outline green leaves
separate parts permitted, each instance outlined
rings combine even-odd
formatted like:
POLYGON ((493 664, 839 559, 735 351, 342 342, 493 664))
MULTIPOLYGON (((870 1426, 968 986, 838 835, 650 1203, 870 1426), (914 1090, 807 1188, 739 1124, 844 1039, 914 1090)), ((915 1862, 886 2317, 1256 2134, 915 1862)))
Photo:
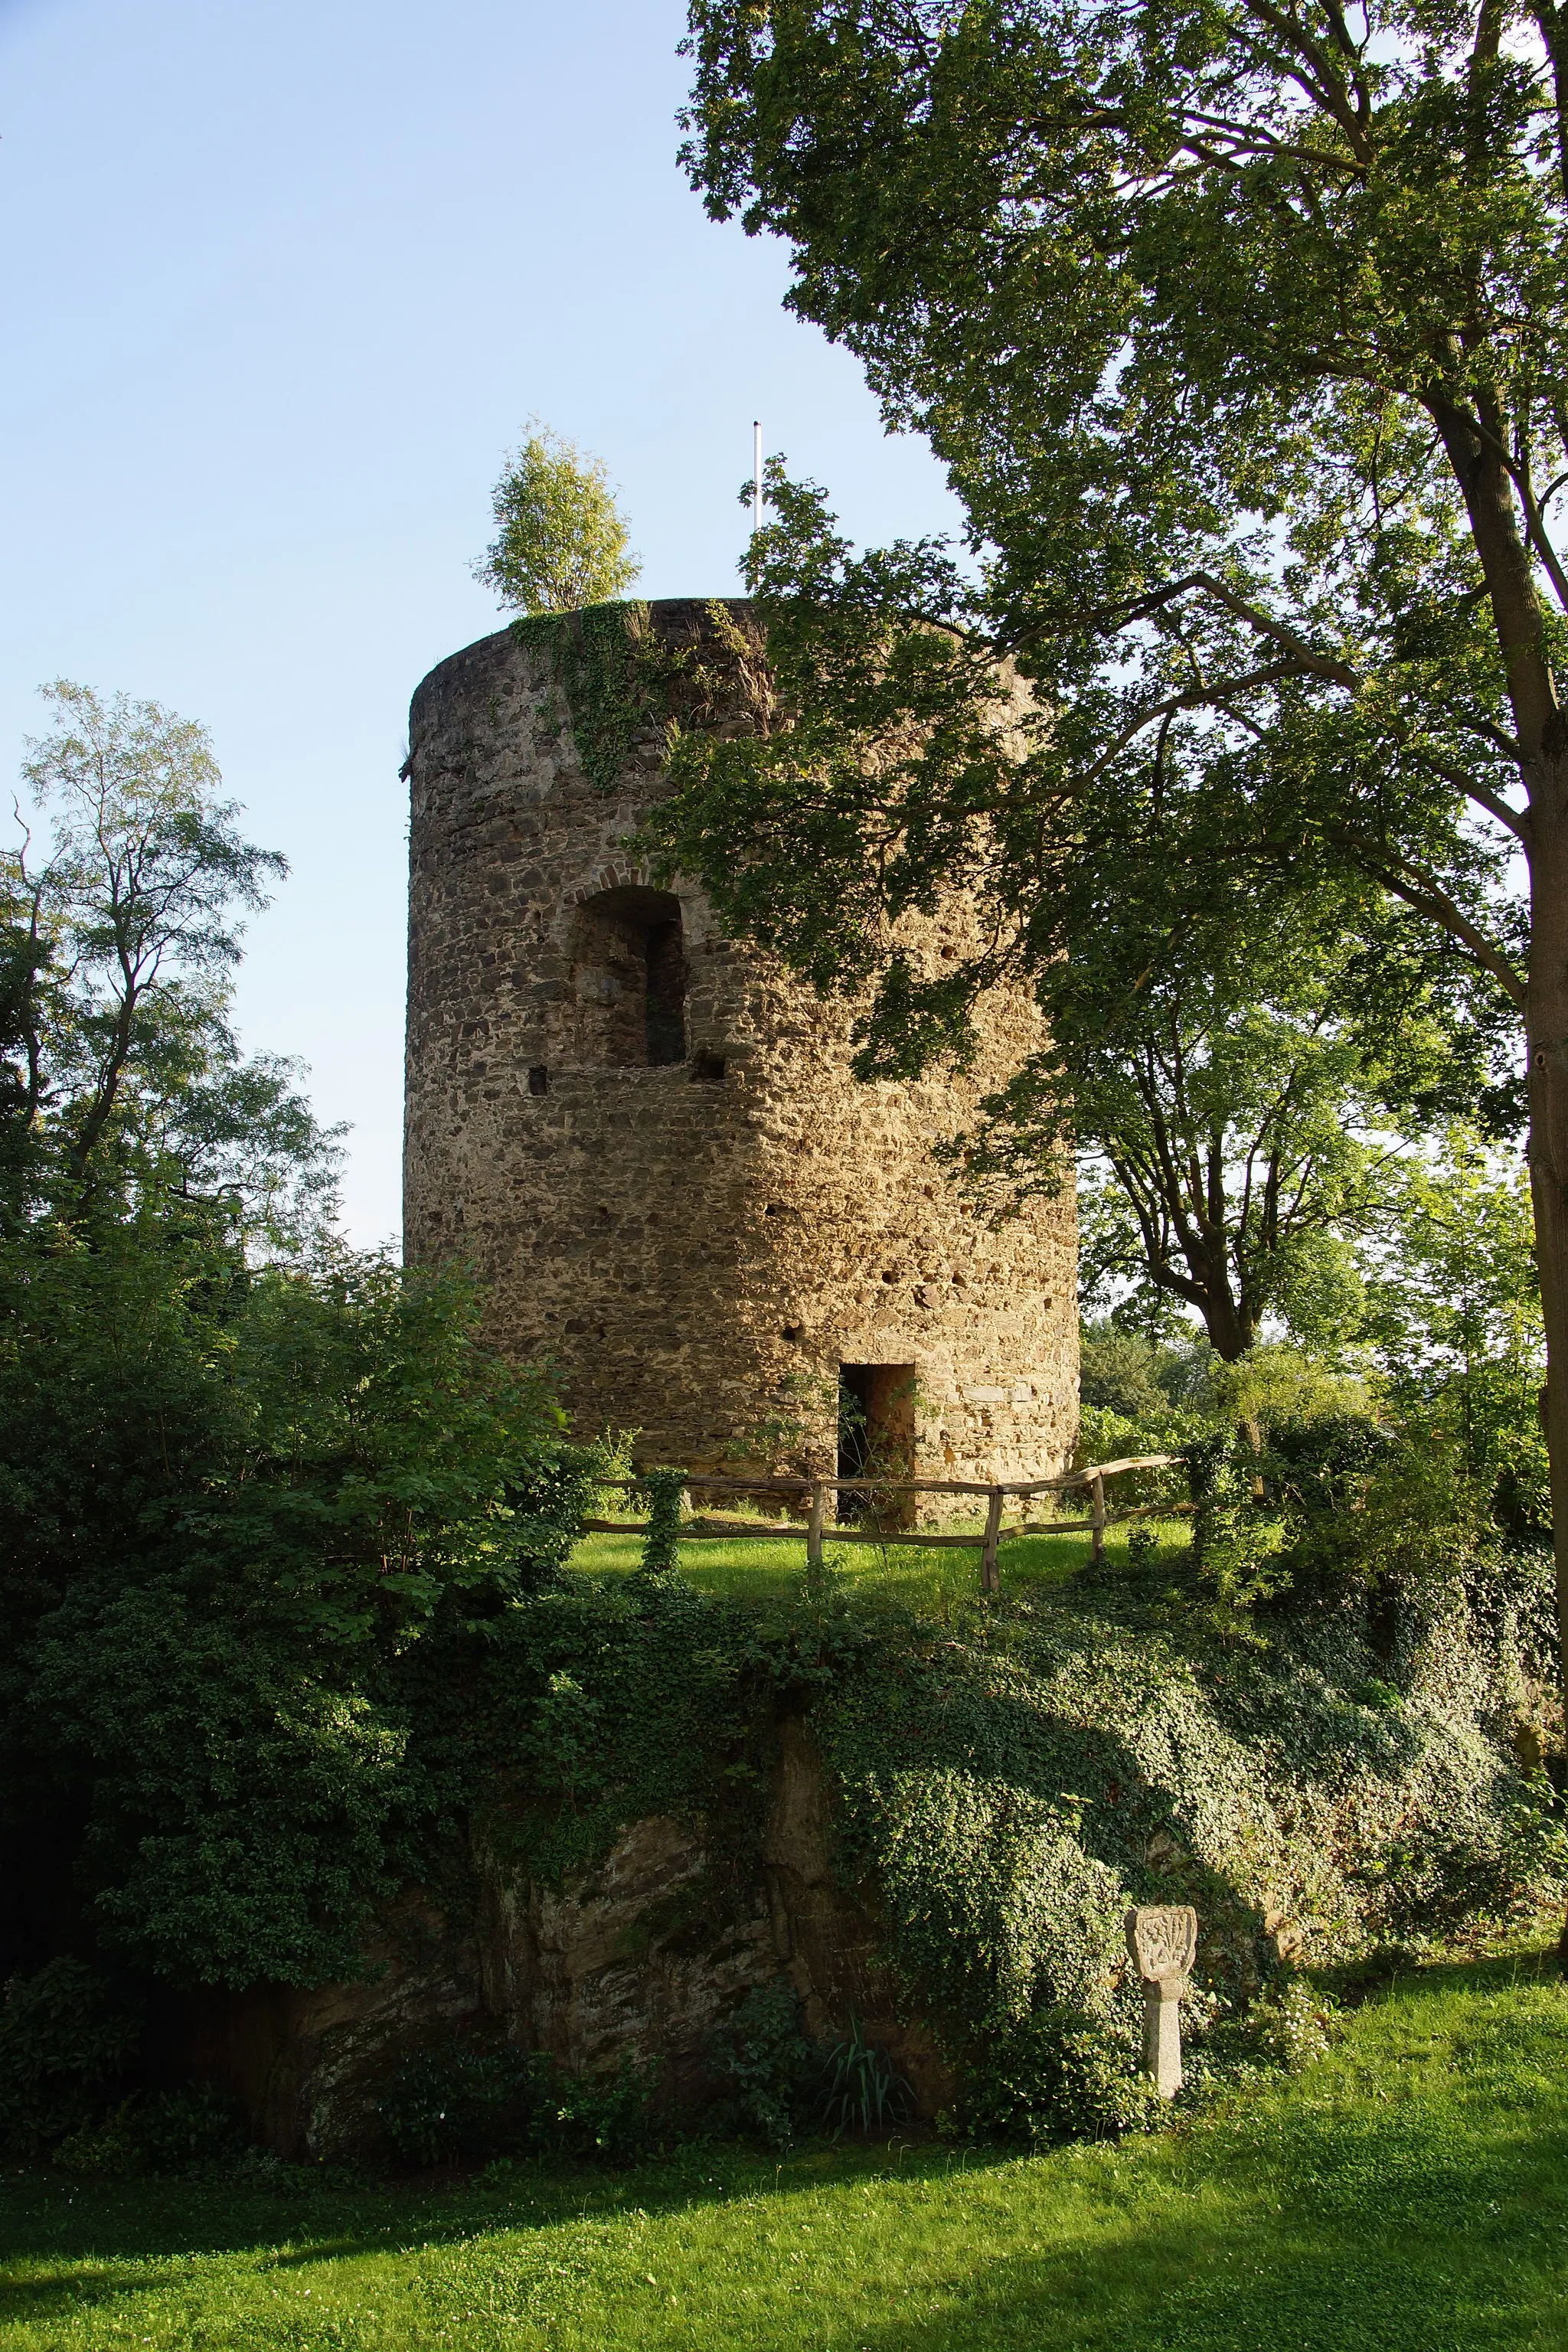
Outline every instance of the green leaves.
POLYGON ((213 1982, 314 1982, 356 1971, 361 1931, 461 1790, 465 1748, 439 1736, 500 1618, 559 1572, 576 1533, 593 1461, 562 1444, 560 1414, 539 1382, 510 1373, 478 1347, 475 1301, 460 1284, 404 1275, 385 1262, 343 1258, 315 1273, 247 1270, 234 1250, 151 1220, 103 1232, 90 1252, 42 1230, 0 1262, 0 1445, 6 1537, 0 1585, 0 1839, 34 1835, 41 1821, 71 1855, 96 1933, 157 1974, 213 1982))
POLYGON ((862 1073, 901 1076, 966 1050, 973 1003, 1000 977, 1033 986, 1051 1033, 971 1139, 970 1174, 999 1186, 1056 1181, 1068 1130, 1101 1152, 1090 1274, 1145 1279, 1204 1317, 1215 1345, 1234 1356, 1271 1314, 1310 1337, 1354 1302, 1346 1244, 1363 1225, 1381 1122, 1470 1113, 1518 1133, 1525 1118, 1524 1020, 1548 1314, 1563 1341, 1568 986, 1562 939, 1565 741, 1558 702, 1568 575, 1557 541, 1568 476, 1568 117, 1556 16, 1395 4, 1349 18, 1318 1, 1284 13, 1258 0, 692 0, 687 167, 712 210, 790 246, 795 307, 860 357, 889 426, 925 432, 966 509, 967 564, 928 547, 853 557, 816 495, 770 478, 775 523, 754 542, 752 572, 776 668, 778 722, 759 743, 679 752, 662 835, 723 898, 729 919, 863 1004, 862 1073), (973 936, 935 970, 909 929, 946 887, 974 894, 973 936), (995 689, 1016 672, 1034 699, 1005 716, 995 689))
POLYGON ((507 459, 491 498, 498 535, 473 568, 477 579, 493 589, 503 603, 530 615, 574 611, 619 598, 638 576, 638 561, 629 551, 629 529, 616 504, 604 465, 534 420, 536 428, 507 459))
POLYGON ((50 824, 48 839, 0 853, 0 1202, 10 1224, 39 1212, 119 1213, 130 1201, 166 1191, 195 1197, 273 1248, 298 1246, 331 1217, 340 1131, 321 1131, 295 1086, 298 1066, 273 1055, 242 1059, 229 1020, 229 991, 244 912, 260 908, 286 861, 244 840, 205 729, 150 703, 103 698, 62 679, 44 690, 58 723, 30 745, 23 776, 50 824))

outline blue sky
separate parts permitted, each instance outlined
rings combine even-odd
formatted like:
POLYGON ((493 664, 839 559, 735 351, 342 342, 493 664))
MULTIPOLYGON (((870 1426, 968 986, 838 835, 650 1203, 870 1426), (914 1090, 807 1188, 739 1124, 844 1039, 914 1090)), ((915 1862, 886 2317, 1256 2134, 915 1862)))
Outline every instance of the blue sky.
POLYGON ((288 855, 292 875, 251 931, 238 1004, 247 1045, 303 1055, 320 1114, 353 1122, 345 1203, 351 1237, 374 1244, 398 1226, 406 804, 398 777, 410 692, 431 665, 500 621, 467 568, 488 537, 489 485, 531 411, 604 457, 622 489, 650 595, 731 591, 747 523, 733 494, 750 467, 752 415, 795 470, 827 482, 848 529, 864 539, 952 526, 957 512, 923 444, 885 437, 855 363, 780 309, 788 272, 781 249, 710 223, 676 165, 684 8, 667 0, 449 0, 439 10, 395 0, 272 0, 262 9, 172 0, 0 0, 0 295, 7 364, 0 378, 0 773, 14 776, 24 735, 43 724, 36 687, 56 675, 154 698, 206 723, 254 838, 288 855))

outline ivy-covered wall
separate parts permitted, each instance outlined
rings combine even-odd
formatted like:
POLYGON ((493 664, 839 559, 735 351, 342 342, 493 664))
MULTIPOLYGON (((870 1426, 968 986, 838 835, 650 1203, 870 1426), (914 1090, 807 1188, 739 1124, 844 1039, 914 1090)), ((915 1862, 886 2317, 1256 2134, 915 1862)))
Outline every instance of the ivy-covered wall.
POLYGON ((293 2122, 270 2117, 283 2143, 331 2145, 374 2129, 374 2084, 391 2053, 466 2018, 592 2070, 630 2054, 661 2061, 670 2096, 702 2097, 706 2051, 749 1987, 786 1977, 816 2032, 844 2027, 851 2009, 890 2050, 929 2114, 952 2102, 966 2063, 1043 2014, 1072 2014, 1133 2046, 1140 2002, 1125 1962, 1121 1919, 1132 1900, 1193 1901, 1203 1926, 1189 2028, 1199 2036, 1251 1998, 1282 1960, 1328 1960, 1511 1908, 1546 1883, 1551 1833, 1517 1761, 1516 1738, 1542 1719, 1548 1601, 1538 1567, 1519 1561, 1399 1601, 1346 1594, 1340 1605, 1217 1631, 1212 1615, 1135 1577, 1047 1600, 1006 1601, 936 1625, 821 1592, 771 1613, 704 1601, 670 1573, 609 1589, 570 1579, 511 1612, 489 1644, 472 1718, 492 1764, 450 1876, 381 1946, 382 1974, 357 1990, 303 1994, 250 2045, 291 2088, 293 2122))

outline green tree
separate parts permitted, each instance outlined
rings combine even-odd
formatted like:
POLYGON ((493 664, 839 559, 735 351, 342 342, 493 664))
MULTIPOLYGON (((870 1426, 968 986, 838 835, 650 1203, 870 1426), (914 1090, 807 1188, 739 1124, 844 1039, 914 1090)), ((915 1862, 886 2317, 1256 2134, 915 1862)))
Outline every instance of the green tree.
POLYGON ((1538 1538, 1551 1527, 1545 1442, 1538 1409, 1544 1350, 1530 1189, 1521 1171, 1501 1164, 1481 1138, 1461 1128, 1452 1130, 1433 1148, 1403 1158, 1384 1189, 1384 1211, 1359 1247, 1365 1288, 1363 1336, 1380 1364, 1392 1406, 1407 1428, 1426 1428, 1452 1445, 1466 1475, 1486 1490, 1505 1527, 1538 1538))
POLYGON ((911 1076, 935 1055, 968 1056, 975 1001, 1004 979, 1032 986, 1047 1017, 1047 1041, 981 1108, 962 1149, 968 1178, 997 1204, 1058 1184, 1070 1147, 1082 1158, 1085 1303, 1104 1307, 1131 1280, 1198 1317, 1223 1359, 1243 1354, 1270 1318, 1320 1342, 1355 1302, 1351 1242, 1373 1212, 1390 1129, 1474 1099, 1490 1049, 1471 980, 1388 892, 1331 874, 1312 896, 1242 861, 1213 859, 1199 877, 1163 786, 1142 826, 1124 828, 1116 798, 1095 832, 1044 838, 1029 792, 1055 753, 1050 717, 1019 698, 944 553, 927 546, 854 558, 815 491, 789 484, 775 465, 768 487, 778 520, 758 535, 751 569, 767 633, 771 696, 745 733, 672 732, 672 795, 652 814, 645 838, 669 864, 700 875, 729 921, 774 945, 818 984, 860 999, 860 1075, 911 1076), (901 917, 932 912, 954 882, 974 893, 979 946, 967 957, 910 944, 901 917))
POLYGON ((1366 904, 1349 908, 1332 898, 1311 910, 1241 906, 1224 932, 1204 926, 1195 963, 1188 942, 1150 936, 1141 986, 1122 993, 1091 947, 1036 979, 1054 1029, 1053 1044, 989 1102, 965 1151, 971 1176, 997 1177, 1014 1192, 1052 1179, 1068 1107, 1079 1159, 1080 1290, 1087 1309, 1107 1308, 1139 1288, 1180 1312, 1197 1315, 1217 1356, 1234 1362, 1272 1325, 1309 1346, 1331 1346, 1356 1313, 1359 1290, 1352 1244, 1375 1216, 1398 1122, 1464 1083, 1468 1061, 1433 1014, 1431 976, 1415 958, 1371 1017, 1356 1003, 1371 947, 1342 923, 1369 924, 1366 904))
POLYGON ((230 997, 244 912, 265 906, 267 883, 287 871, 283 859, 244 840, 205 730, 149 702, 102 698, 86 688, 60 680, 45 689, 58 723, 30 746, 23 774, 48 831, 41 846, 26 830, 19 845, 0 855, 0 1160, 14 1218, 44 1202, 119 1204, 148 1188, 226 1198, 253 1231, 276 1242, 314 1229, 332 1205, 340 1130, 321 1130, 296 1084, 297 1066, 277 1056, 242 1056, 230 1023, 230 997))
POLYGON ((479 1344, 477 1301, 463 1285, 347 1255, 311 1269, 250 1266, 226 1225, 166 1204, 78 1238, 36 1224, 0 1256, 0 1876, 27 1898, 6 1906, 0 1947, 41 1917, 177 1981, 313 1983, 359 1967, 358 1937, 377 1904, 416 1864, 423 1834, 464 1800, 465 1699, 495 1619, 563 1562, 577 1533, 584 1462, 560 1445, 561 1415, 540 1381, 510 1372, 479 1344))
POLYGON ((534 421, 535 428, 507 459, 491 498, 497 535, 473 568, 476 578, 494 591, 502 603, 529 614, 576 610, 619 597, 635 583, 641 566, 629 547, 629 528, 616 502, 604 463, 534 421))
MULTIPOLYGON (((1498 1086, 1526 1096, 1545 1321, 1560 1610, 1568 1651, 1568 742, 1556 681, 1568 593, 1555 522, 1568 476, 1563 226, 1568 199, 1568 22, 1550 0, 1340 8, 1336 0, 693 0, 689 166, 710 207, 792 245, 795 306, 862 356, 889 423, 927 431, 967 507, 979 586, 920 551, 894 551, 860 585, 962 632, 967 660, 1014 656, 1033 677, 1042 713, 1022 758, 994 756, 1005 720, 947 727, 948 757, 890 862, 898 888, 931 853, 982 817, 1008 937, 1061 952, 1093 892, 1062 886, 1063 866, 1144 845, 1184 874, 1200 920, 1217 877, 1281 877, 1311 893, 1335 877, 1394 895, 1486 988, 1524 1047, 1498 1086)), ((868 827, 846 785, 812 836, 842 848, 820 898, 865 857, 868 827)), ((904 989, 914 1026, 952 1029, 963 990, 945 973, 904 989)))

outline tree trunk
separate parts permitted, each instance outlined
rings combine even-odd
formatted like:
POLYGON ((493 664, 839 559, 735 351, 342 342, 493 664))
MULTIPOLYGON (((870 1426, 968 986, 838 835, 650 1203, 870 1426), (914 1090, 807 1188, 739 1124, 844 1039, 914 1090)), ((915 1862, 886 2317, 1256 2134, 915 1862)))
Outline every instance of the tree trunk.
POLYGON ((1537 769, 1532 806, 1531 881, 1532 918, 1528 1024, 1531 1118, 1530 1164, 1548 1360, 1546 1429, 1549 1454, 1558 1618, 1563 1675, 1568 1677, 1568 751, 1537 769))
POLYGON ((1506 429, 1494 416, 1484 442, 1466 409, 1440 394, 1427 400, 1462 490, 1490 601, 1521 752, 1521 774, 1528 795, 1527 847, 1531 877, 1531 932, 1526 1014, 1531 1111, 1530 1162, 1548 1360, 1547 1423, 1560 1650, 1559 1685, 1568 1703, 1568 732, 1550 661, 1548 635, 1520 523, 1514 491, 1499 453, 1506 429))

